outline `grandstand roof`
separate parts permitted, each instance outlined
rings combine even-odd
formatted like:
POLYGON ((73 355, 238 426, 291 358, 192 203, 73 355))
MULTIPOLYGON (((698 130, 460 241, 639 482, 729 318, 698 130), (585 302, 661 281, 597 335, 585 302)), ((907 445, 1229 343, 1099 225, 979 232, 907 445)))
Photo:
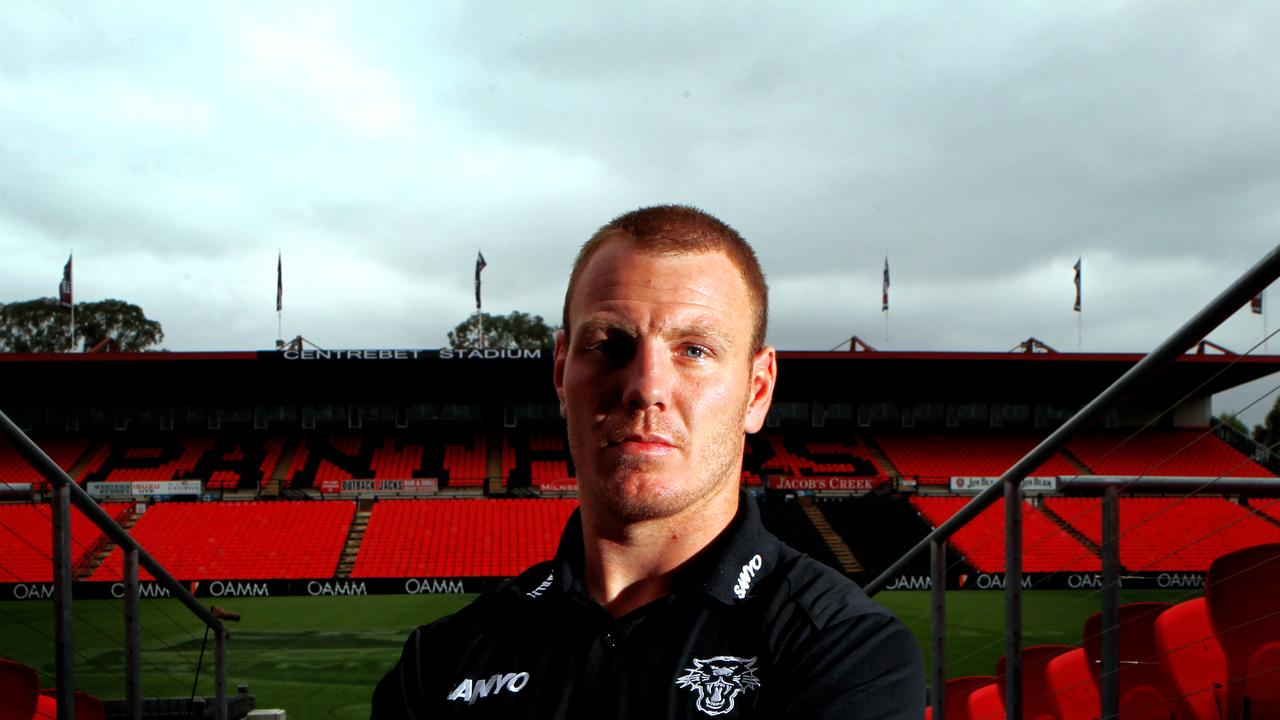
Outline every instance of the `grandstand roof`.
MULTIPOLYGON (((424 400, 435 402, 554 402, 550 354, 536 351, 474 351, 382 349, 291 352, 167 352, 96 354, 0 354, 7 401, 15 406, 63 405, 84 397, 89 402, 338 402, 424 400)), ((1098 393, 1143 357, 1139 354, 942 352, 782 352, 779 357, 780 376, 776 397, 781 401, 898 400, 1010 402, 1034 400, 1081 401, 1098 393)), ((1142 391, 1156 396, 1211 395, 1280 371, 1280 356, 1243 356, 1228 354, 1187 354, 1142 391)))

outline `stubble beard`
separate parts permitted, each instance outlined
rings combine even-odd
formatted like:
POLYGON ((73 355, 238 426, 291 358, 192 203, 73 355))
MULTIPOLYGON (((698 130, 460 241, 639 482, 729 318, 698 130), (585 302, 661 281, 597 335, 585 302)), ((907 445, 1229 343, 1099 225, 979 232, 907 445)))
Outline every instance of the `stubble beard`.
POLYGON ((661 425, 645 425, 642 417, 634 416, 626 422, 604 430, 603 439, 576 437, 572 422, 568 424, 570 448, 576 458, 592 458, 621 433, 633 428, 662 432, 676 440, 678 452, 687 461, 692 458, 693 465, 684 468, 685 477, 672 477, 679 470, 669 467, 671 460, 640 455, 625 455, 618 458, 616 466, 592 477, 596 471, 585 463, 577 463, 582 496, 585 501, 623 522, 637 522, 671 517, 712 496, 726 485, 740 482, 743 437, 741 426, 731 420, 721 425, 714 434, 703 439, 701 448, 694 447, 687 434, 661 425))

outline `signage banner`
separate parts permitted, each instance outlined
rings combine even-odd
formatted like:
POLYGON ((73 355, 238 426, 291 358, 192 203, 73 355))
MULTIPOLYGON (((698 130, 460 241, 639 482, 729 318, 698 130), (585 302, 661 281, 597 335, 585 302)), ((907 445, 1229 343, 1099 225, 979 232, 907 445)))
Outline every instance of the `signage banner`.
POLYGON ((847 477, 843 476, 805 477, 778 476, 766 478, 769 488, 783 490, 834 491, 857 493, 867 493, 884 483, 887 479, 880 477, 847 477))
MULTIPOLYGON (((253 597, 454 594, 482 593, 497 586, 507 579, 503 577, 426 577, 422 578, 330 578, 275 580, 216 580, 182 581, 182 585, 199 598, 232 598, 253 597)), ((53 600, 53 583, 34 582, 30 583, 0 583, 0 601, 53 600)), ((72 594, 74 599, 122 599, 125 595, 123 582, 76 581, 72 583, 72 594)), ((139 585, 139 596, 144 599, 168 598, 174 596, 168 587, 154 581, 141 581, 139 585)))
POLYGON ((316 488, 325 494, 348 494, 409 495, 434 494, 438 492, 439 482, 437 478, 412 478, 408 479, 377 479, 321 480, 316 488))
POLYGON ((552 482, 544 482, 539 485, 539 488, 542 493, 577 493, 579 488, 577 480, 573 478, 564 479, 552 482))
MULTIPOLYGON (((961 494, 977 494, 999 482, 999 477, 952 476, 950 480, 950 492, 961 494)), ((1022 493, 1027 494, 1051 494, 1056 492, 1058 488, 1058 476, 1028 476, 1021 483, 1022 493)))
POLYGON ((145 497, 161 495, 169 496, 178 495, 200 495, 202 491, 201 480, 181 480, 175 481, 102 482, 88 482, 88 492, 90 496, 97 498, 126 495, 145 497))

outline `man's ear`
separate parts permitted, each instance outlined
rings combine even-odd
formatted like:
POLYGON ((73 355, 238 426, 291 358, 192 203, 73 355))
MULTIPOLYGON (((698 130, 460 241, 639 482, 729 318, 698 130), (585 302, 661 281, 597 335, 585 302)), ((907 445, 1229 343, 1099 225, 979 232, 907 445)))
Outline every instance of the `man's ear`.
POLYGON ((553 381, 559 401, 561 416, 565 416, 564 374, 565 360, 568 352, 566 331, 562 329, 556 332, 553 377, 553 381))
POLYGON ((766 346, 755 354, 752 363, 748 400, 744 422, 746 433, 757 433, 763 426, 771 405, 772 395, 777 376, 776 350, 771 346, 766 346))

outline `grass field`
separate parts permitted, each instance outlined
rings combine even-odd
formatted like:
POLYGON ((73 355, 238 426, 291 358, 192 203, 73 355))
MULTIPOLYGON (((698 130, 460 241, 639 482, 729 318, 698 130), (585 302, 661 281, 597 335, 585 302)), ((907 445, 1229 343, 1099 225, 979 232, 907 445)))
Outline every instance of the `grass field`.
MULTIPOLYGON (((259 708, 282 707, 293 720, 368 718, 371 688, 396 660, 408 629, 463 606, 472 596, 457 595, 387 596, 354 597, 294 597, 227 599, 221 604, 244 615, 241 623, 231 625, 228 662, 232 692, 237 684, 248 683, 259 708)), ((143 600, 143 693, 148 696, 183 696, 190 693, 204 628, 174 600, 143 600)), ((972 591, 948 593, 948 675, 991 674, 1003 648, 1003 593, 972 591)), ((122 604, 116 601, 76 601, 76 675, 78 687, 104 698, 123 698, 122 604)), ((38 669, 44 685, 53 685, 52 603, 29 601, 0 603, 0 655, 13 657, 38 669)), ((1098 595, 1085 591, 1037 591, 1024 593, 1024 644, 1061 643, 1078 644, 1084 619, 1098 610, 1098 595)), ((909 623, 928 655, 929 601, 928 592, 884 592, 876 598, 909 623)), ((1185 591, 1122 591, 1122 602, 1149 600, 1174 602, 1196 595, 1185 591)), ((211 638, 198 693, 212 695, 212 642, 211 638)))

